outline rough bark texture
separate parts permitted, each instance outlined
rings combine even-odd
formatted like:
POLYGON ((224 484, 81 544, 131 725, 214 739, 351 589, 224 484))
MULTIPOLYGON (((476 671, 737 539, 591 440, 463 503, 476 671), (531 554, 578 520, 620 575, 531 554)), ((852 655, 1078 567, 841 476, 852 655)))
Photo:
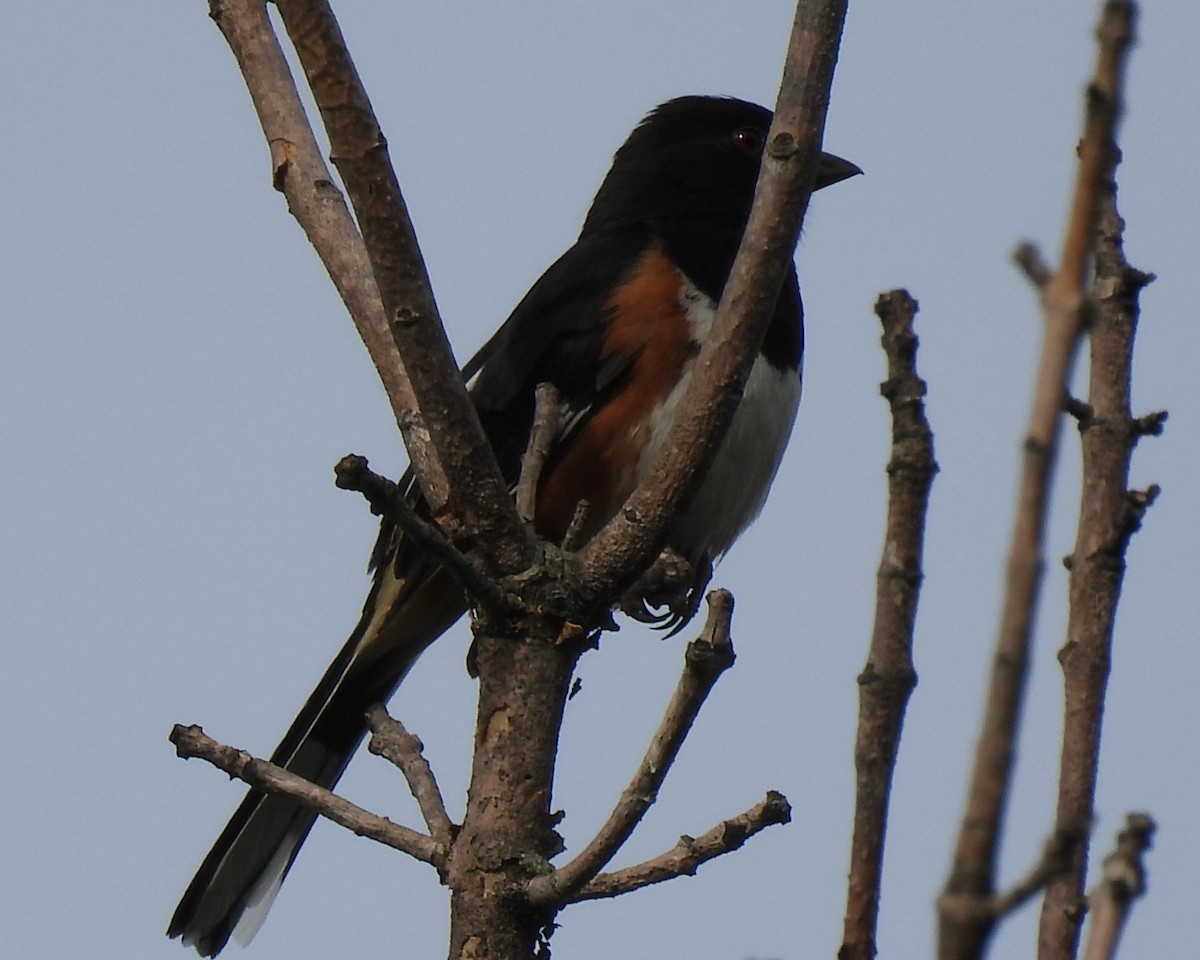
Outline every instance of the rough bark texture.
POLYGON ((1094 287, 1097 305, 1090 334, 1090 375, 1088 404, 1075 406, 1082 436, 1083 478, 1078 534, 1070 560, 1068 637, 1058 656, 1064 673, 1064 725, 1055 831, 1070 847, 1065 868, 1048 883, 1039 932, 1039 960, 1070 960, 1076 954, 1080 924, 1086 909, 1083 893, 1099 755, 1104 699, 1109 675, 1115 615, 1125 568, 1126 547, 1157 491, 1135 492, 1126 487, 1133 448, 1150 423, 1161 425, 1161 419, 1135 420, 1130 411, 1130 378, 1140 290, 1151 278, 1127 265, 1121 245, 1122 224, 1115 208, 1115 191, 1110 187, 1102 205, 1094 287))
MULTIPOLYGON (((996 908, 1022 901, 1020 897, 996 897, 998 853, 1013 767, 1033 632, 1044 569, 1044 533, 1069 381, 1085 325, 1087 271, 1092 261, 1100 198, 1116 166, 1115 138, 1125 59, 1132 37, 1132 5, 1124 0, 1106 3, 1097 34, 1099 45, 1097 64, 1088 92, 1075 187, 1058 269, 1051 272, 1029 244, 1017 250, 1017 261, 1039 288, 1045 317, 1043 339, 1025 443, 1015 519, 1006 569, 1006 586, 988 690, 967 798, 950 872, 939 900, 939 960, 976 960, 981 957, 1001 912, 996 908)), ((1061 849, 1062 837, 1050 842, 1061 849)))
POLYGON ((541 641, 482 636, 476 639, 480 682, 480 694, 475 737, 476 744, 465 817, 448 865, 452 917, 449 956, 453 960, 495 960, 534 957, 540 938, 548 936, 556 907, 531 909, 524 892, 528 880, 550 870, 549 860, 563 849, 550 808, 553 777, 562 714, 578 649, 541 641))
POLYGON ((874 626, 866 665, 859 677, 860 709, 855 749, 856 799, 845 924, 838 960, 869 960, 876 955, 876 932, 889 796, 905 711, 917 679, 912 658, 913 633, 922 571, 921 567, 926 509, 936 467, 932 434, 924 412, 925 383, 916 374, 915 360, 918 341, 912 325, 918 304, 903 290, 882 295, 875 306, 882 323, 888 375, 880 389, 891 407, 893 446, 888 468, 889 496, 885 541, 878 573, 874 626))
POLYGON ((424 455, 413 455, 413 464, 432 512, 460 549, 473 548, 499 572, 510 573, 523 568, 532 558, 532 542, 523 528, 460 378, 433 295, 413 225, 389 157, 387 143, 353 64, 333 12, 323 0, 277 0, 276 5, 303 67, 330 141, 331 156, 350 198, 377 283, 386 319, 399 352, 399 362, 412 387, 416 407, 396 411, 406 443, 424 455))

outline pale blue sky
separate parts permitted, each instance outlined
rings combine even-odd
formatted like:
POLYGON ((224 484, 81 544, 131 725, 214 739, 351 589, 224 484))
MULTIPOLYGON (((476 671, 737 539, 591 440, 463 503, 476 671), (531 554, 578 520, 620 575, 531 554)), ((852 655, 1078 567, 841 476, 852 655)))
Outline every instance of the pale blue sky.
MULTIPOLYGON (((394 473, 406 462, 379 386, 322 270, 270 185, 267 154, 234 62, 200 0, 164 3, 10 5, 0 45, 6 131, 0 209, 0 441, 7 463, 0 480, 0 628, 8 665, 0 674, 4 839, 0 852, 0 924, 6 957, 179 959, 188 955, 161 935, 181 889, 243 792, 210 767, 175 760, 166 737, 172 722, 199 722, 216 738, 266 754, 358 616, 374 524, 360 500, 332 488, 332 463, 351 450, 394 473)), ((888 428, 873 302, 879 291, 906 284, 920 301, 921 358, 942 471, 934 487, 916 657, 921 680, 911 705, 895 792, 880 939, 881 957, 931 956, 934 898, 947 870, 987 667, 1039 321, 1032 292, 1007 260, 1017 240, 1035 238, 1054 257, 1067 202, 1097 3, 852 4, 825 143, 867 171, 814 201, 798 258, 809 320, 804 402, 790 452, 765 515, 717 573, 737 597, 737 666, 716 689, 657 805, 619 862, 645 858, 780 789, 793 801, 796 819, 690 879, 564 912, 552 947, 570 960, 831 956, 839 943, 849 827, 857 673, 863 664, 880 540, 888 428)), ((608 4, 340 4, 342 23, 388 136, 454 345, 466 357, 572 239, 614 148, 649 106, 680 93, 724 93, 771 103, 791 12, 788 2, 708 5, 616 1, 608 4)), ((1121 198, 1131 262, 1160 276, 1144 295, 1135 384, 1137 412, 1169 408, 1168 435, 1140 446, 1133 481, 1165 488, 1133 546, 1120 615, 1098 803, 1097 844, 1106 850, 1127 809, 1149 809, 1160 822, 1149 887, 1127 934, 1124 957, 1172 956, 1200 935, 1195 902, 1200 857, 1195 544, 1200 521, 1196 362, 1200 16, 1191 0, 1147 3, 1130 75, 1121 198)), ((314 832, 248 958, 440 956, 445 953, 446 895, 427 868, 324 824, 314 832)), ((626 783, 675 681, 683 645, 629 626, 582 662, 583 693, 569 705, 558 797, 569 847, 578 850, 626 783)), ((1072 430, 1055 499, 1046 590, 1003 874, 1010 881, 1031 865, 1052 822, 1065 576, 1056 561, 1072 544, 1078 459, 1072 430)), ((423 659, 392 707, 423 739, 455 812, 460 810, 473 708, 462 627, 423 659)), ((418 822, 401 780, 378 759, 358 757, 342 786, 347 796, 408 823, 418 822)), ((1031 957, 1036 910, 1028 909, 1001 932, 995 960, 1031 957)))

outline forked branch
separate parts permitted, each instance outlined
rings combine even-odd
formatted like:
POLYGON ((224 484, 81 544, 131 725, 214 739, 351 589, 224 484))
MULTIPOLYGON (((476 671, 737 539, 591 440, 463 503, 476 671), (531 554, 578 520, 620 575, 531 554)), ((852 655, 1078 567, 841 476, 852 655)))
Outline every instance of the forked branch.
POLYGON ((528 900, 535 906, 559 905, 576 899, 576 893, 603 869, 629 837, 656 800, 660 788, 704 702, 722 673, 733 664, 735 657, 730 634, 733 600, 728 591, 716 590, 708 594, 709 616, 701 636, 686 647, 684 670, 661 722, 639 767, 607 821, 580 854, 559 869, 530 881, 527 888, 528 900))
POLYGON ((599 874, 571 897, 569 902, 615 897, 654 884, 682 876, 693 876, 704 862, 738 849, 749 839, 769 826, 791 822, 791 808, 785 796, 771 790, 762 801, 740 815, 726 820, 698 837, 682 836, 673 849, 645 862, 613 872, 599 874))
POLYGON ((448 850, 457 831, 447 812, 443 798, 432 769, 423 754, 424 746, 419 738, 408 731, 400 721, 391 717, 383 706, 375 705, 367 711, 367 722, 372 734, 368 744, 369 751, 390 761, 401 770, 420 809, 432 837, 439 844, 448 850))
MULTIPOLYGON (((646 482, 602 534, 584 546, 578 566, 561 573, 536 566, 539 549, 510 496, 450 354, 398 182, 388 159, 387 145, 327 0, 276 0, 277 9, 306 75, 358 226, 356 231, 344 204, 334 206, 335 231, 323 222, 322 202, 338 195, 310 131, 276 128, 276 114, 304 127, 299 101, 260 0, 211 0, 211 10, 239 61, 273 151, 272 180, 285 192, 346 299, 367 318, 365 331, 430 512, 448 542, 469 555, 480 571, 526 585, 521 613, 503 625, 503 636, 478 629, 475 648, 480 680, 479 718, 466 814, 448 859, 433 838, 424 838, 452 890, 450 955, 503 958, 528 956, 565 898, 591 881, 636 822, 644 794, 631 798, 589 855, 565 866, 567 884, 542 893, 543 901, 481 895, 481 890, 537 888, 529 876, 561 849, 549 805, 561 715, 574 665, 597 619, 658 553, 669 525, 719 444, 767 324, 794 246, 815 173, 846 0, 799 0, 761 187, 722 305, 677 419, 646 482), (337 246, 352 251, 354 277, 342 278, 337 246), (278 90, 278 103, 263 92, 278 90)), ((421 805, 435 835, 450 830, 436 801, 421 805)), ((669 730, 660 746, 664 771, 678 746, 669 730)), ((761 815, 764 822, 782 814, 774 802, 761 815)), ((652 794, 658 785, 652 778, 636 785, 652 794)))
POLYGON ((454 540, 468 530, 475 536, 483 559, 505 573, 520 569, 532 555, 532 542, 521 524, 454 362, 400 187, 389 160, 387 144, 329 5, 323 0, 277 0, 276 6, 301 63, 329 137, 331 151, 362 233, 355 229, 318 150, 263 3, 252 0, 210 0, 210 11, 238 60, 273 153, 273 183, 283 191, 349 305, 382 379, 425 497, 454 540))
POLYGON ((306 805, 321 815, 358 835, 370 838, 432 865, 441 872, 447 849, 432 838, 366 810, 284 769, 236 748, 221 744, 207 736, 199 726, 176 724, 169 737, 181 758, 200 758, 262 792, 288 796, 306 805))
POLYGON ((976 960, 982 955, 997 918, 991 907, 994 899, 1001 826, 1010 785, 1036 610, 1044 569, 1044 537, 1054 468, 1057 460, 1067 388, 1085 326, 1087 302, 1084 286, 1095 243, 1095 231, 1103 189, 1111 181, 1116 163, 1115 131, 1119 116, 1125 60, 1132 38, 1133 4, 1125 0, 1105 2, 1098 34, 1099 54, 1085 105, 1086 115, 1073 197, 1057 270, 1050 270, 1034 246, 1024 243, 1015 254, 1018 263, 1037 288, 1044 312, 1043 340, 1023 452, 1016 511, 1006 568, 1006 583, 992 669, 969 788, 949 876, 939 899, 939 960, 976 960))

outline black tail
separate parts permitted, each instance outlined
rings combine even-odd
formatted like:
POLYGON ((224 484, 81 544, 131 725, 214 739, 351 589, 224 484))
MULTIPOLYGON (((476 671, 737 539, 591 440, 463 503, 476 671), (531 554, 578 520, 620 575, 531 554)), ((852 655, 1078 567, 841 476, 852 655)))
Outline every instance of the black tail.
MULTIPOLYGON (((395 577, 391 564, 384 564, 367 599, 362 619, 317 686, 270 759, 274 763, 321 786, 331 789, 337 782, 365 733, 364 711, 374 703, 386 701, 423 650, 454 623, 466 609, 462 591, 447 574, 435 567, 406 578, 395 577)), ((232 935, 242 944, 248 943, 259 927, 317 816, 311 810, 288 798, 250 791, 233 815, 186 890, 172 918, 167 933, 196 948, 202 957, 217 956, 232 935)))

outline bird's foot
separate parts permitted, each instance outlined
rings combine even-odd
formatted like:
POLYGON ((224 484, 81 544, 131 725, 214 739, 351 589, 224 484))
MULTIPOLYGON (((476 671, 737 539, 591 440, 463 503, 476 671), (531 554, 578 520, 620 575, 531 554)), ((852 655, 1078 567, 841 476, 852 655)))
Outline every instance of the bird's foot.
POLYGON ((712 564, 706 557, 694 566, 685 558, 671 548, 665 548, 649 569, 626 591, 618 605, 621 611, 639 622, 651 624, 657 629, 669 631, 667 636, 674 636, 695 616, 712 574, 712 564))

